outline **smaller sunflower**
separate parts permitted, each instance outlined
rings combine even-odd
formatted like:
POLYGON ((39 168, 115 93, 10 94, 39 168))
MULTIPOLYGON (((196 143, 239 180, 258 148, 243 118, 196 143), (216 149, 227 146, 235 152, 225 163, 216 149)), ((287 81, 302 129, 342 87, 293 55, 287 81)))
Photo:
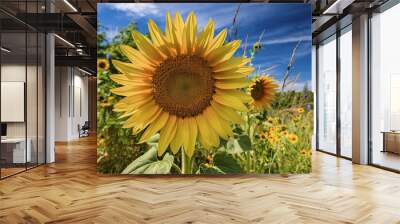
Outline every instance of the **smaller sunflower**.
POLYGON ((284 132, 283 130, 280 134, 282 135, 280 136, 288 137, 289 133, 286 129, 284 132))
POLYGON ((100 71, 104 71, 108 70, 110 66, 107 59, 98 59, 97 62, 97 70, 100 71))
POLYGON ((311 150, 307 149, 302 149, 300 152, 301 155, 308 158, 312 156, 312 154, 311 150))
POLYGON ((304 113, 305 112, 304 108, 298 108, 297 111, 297 113, 304 113))
POLYGON ((289 141, 293 144, 296 144, 298 141, 298 136, 295 134, 289 134, 287 137, 289 141))
POLYGON ((253 52, 255 53, 261 49, 261 44, 258 40, 255 44, 254 42, 253 48, 253 52))
POLYGON ((275 97, 276 92, 278 87, 274 79, 268 76, 263 76, 257 79, 256 79, 254 83, 250 86, 250 93, 253 100, 252 104, 253 108, 257 110, 261 110, 267 107, 271 104, 275 97))

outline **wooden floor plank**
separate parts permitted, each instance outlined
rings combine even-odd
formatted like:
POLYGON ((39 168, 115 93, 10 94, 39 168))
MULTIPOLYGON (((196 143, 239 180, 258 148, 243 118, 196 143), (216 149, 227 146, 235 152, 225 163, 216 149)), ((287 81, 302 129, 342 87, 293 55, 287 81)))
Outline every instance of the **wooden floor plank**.
POLYGON ((268 176, 261 176, 195 177, 158 177, 108 176, 96 174, 96 138, 90 137, 67 144, 57 144, 56 151, 57 162, 0 181, 0 223, 179 223, 388 223, 400 223, 400 175, 368 166, 354 165, 349 161, 321 153, 313 154, 313 173, 308 175, 296 175, 284 177, 278 175, 268 176))

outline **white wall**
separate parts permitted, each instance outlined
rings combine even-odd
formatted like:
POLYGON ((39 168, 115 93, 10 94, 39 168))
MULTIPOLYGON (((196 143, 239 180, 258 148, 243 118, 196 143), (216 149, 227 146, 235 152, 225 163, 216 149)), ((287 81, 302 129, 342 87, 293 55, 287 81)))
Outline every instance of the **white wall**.
POLYGON ((55 138, 56 141, 67 141, 79 138, 78 125, 83 125, 88 119, 88 78, 81 72, 78 69, 70 67, 56 67, 56 80, 55 87, 56 85, 55 98, 55 129, 56 127, 55 138))

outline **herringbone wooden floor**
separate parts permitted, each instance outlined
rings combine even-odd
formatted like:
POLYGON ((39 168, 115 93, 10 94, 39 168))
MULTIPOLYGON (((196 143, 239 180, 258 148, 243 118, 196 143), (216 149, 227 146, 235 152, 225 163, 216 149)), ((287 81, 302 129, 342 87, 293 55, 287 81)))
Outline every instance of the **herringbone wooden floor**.
POLYGON ((375 224, 400 223, 400 175, 381 170, 373 167, 353 165, 348 161, 320 153, 316 153, 313 158, 313 173, 308 175, 296 175, 287 177, 275 176, 195 177, 157 177, 97 176, 96 171, 96 146, 94 138, 88 138, 84 140, 57 146, 57 163, 40 167, 10 178, 0 181, 0 223, 172 223, 329 223, 371 223, 375 224))

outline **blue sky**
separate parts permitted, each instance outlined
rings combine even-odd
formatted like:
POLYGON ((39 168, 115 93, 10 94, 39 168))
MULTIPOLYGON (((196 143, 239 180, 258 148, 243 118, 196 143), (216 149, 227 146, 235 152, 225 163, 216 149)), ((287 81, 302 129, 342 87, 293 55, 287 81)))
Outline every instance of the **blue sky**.
MULTIPOLYGON (((265 30, 262 40, 262 49, 257 53, 252 65, 261 71, 267 70, 267 73, 273 76, 280 82, 286 69, 292 50, 299 40, 301 42, 296 55, 296 59, 291 72, 292 78, 298 74, 301 75, 296 83, 291 87, 292 89, 301 90, 305 83, 309 83, 311 79, 311 10, 310 5, 304 4, 276 4, 254 3, 244 3, 240 5, 239 13, 236 19, 237 27, 236 39, 242 39, 242 47, 237 54, 242 54, 244 44, 247 37, 247 46, 250 47, 258 40, 261 33, 265 30)), ((102 31, 105 31, 107 40, 111 41, 116 34, 131 21, 136 22, 139 28, 142 33, 147 33, 147 22, 150 18, 156 22, 163 30, 165 26, 165 16, 167 11, 171 12, 172 16, 175 12, 180 12, 185 20, 189 12, 193 11, 196 13, 198 24, 198 29, 202 28, 207 22, 210 17, 215 21, 217 32, 225 28, 231 28, 233 19, 239 4, 233 3, 115 3, 102 3, 98 5, 98 20, 102 27, 102 31)), ((229 38, 234 38, 233 33, 229 38)))

